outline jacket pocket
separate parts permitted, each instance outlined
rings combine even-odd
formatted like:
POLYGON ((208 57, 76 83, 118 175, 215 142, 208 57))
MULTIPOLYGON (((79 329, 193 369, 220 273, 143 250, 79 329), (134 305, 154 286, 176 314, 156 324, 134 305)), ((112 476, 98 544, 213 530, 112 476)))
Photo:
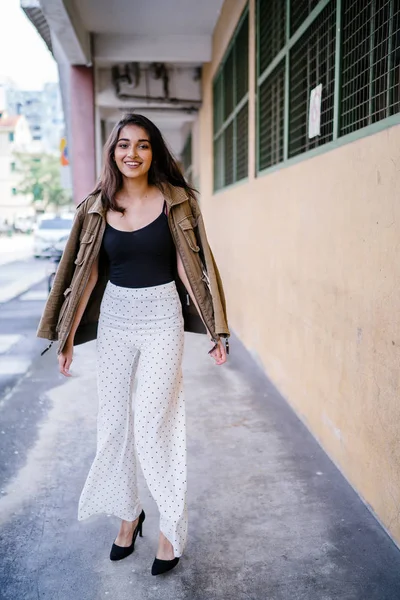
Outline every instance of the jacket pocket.
POLYGON ((92 243, 94 238, 94 234, 93 233, 85 232, 81 240, 80 239, 80 244, 77 256, 74 262, 77 265, 81 265, 84 261, 85 256, 88 248, 89 248, 91 243, 92 243))
POLYGON ((70 296, 70 294, 72 290, 72 288, 68 287, 64 292, 64 294, 63 294, 65 298, 61 307, 58 318, 56 329, 56 331, 59 331, 60 327, 61 324, 67 308, 69 304, 70 296))
POLYGON ((197 244, 196 237, 194 231, 192 222, 192 218, 189 216, 181 220, 178 224, 190 248, 195 252, 199 252, 200 248, 197 244))

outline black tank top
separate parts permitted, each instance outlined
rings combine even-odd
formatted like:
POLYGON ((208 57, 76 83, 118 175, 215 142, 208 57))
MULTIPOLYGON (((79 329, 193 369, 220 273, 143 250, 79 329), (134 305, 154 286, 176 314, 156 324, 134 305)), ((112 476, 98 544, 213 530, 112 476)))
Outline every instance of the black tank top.
POLYGON ((109 280, 117 286, 135 288, 150 287, 165 284, 175 280, 176 262, 176 248, 168 224, 168 218, 165 212, 166 204, 164 200, 163 212, 154 221, 140 229, 130 232, 118 230, 107 223, 102 243, 109 262, 109 280))

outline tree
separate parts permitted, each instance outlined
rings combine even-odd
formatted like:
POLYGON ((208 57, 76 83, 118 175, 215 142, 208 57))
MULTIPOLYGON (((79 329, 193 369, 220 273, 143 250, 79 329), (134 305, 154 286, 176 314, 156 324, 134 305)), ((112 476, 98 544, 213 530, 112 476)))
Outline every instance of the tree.
POLYGON ((55 210, 72 203, 72 196, 70 190, 66 190, 61 186, 60 169, 60 164, 58 156, 42 154, 40 155, 22 154, 17 154, 17 169, 20 175, 20 181, 16 192, 23 195, 31 195, 33 203, 45 210, 51 207, 55 210))

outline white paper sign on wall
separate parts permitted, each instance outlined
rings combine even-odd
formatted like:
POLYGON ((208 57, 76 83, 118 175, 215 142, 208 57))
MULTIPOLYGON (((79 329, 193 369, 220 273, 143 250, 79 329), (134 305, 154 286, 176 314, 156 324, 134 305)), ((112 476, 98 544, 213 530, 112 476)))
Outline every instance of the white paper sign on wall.
POLYGON ((310 96, 309 115, 308 132, 308 136, 310 139, 320 135, 321 108, 322 84, 320 84, 311 91, 310 96))

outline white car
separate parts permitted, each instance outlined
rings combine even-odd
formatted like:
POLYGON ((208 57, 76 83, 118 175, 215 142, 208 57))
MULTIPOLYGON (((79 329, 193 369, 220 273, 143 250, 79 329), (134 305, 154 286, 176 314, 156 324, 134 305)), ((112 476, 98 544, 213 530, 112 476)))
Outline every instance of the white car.
POLYGON ((70 215, 59 215, 61 216, 44 217, 40 220, 34 234, 34 248, 33 253, 36 258, 51 257, 56 253, 64 250, 65 245, 72 227, 73 217, 70 215))

